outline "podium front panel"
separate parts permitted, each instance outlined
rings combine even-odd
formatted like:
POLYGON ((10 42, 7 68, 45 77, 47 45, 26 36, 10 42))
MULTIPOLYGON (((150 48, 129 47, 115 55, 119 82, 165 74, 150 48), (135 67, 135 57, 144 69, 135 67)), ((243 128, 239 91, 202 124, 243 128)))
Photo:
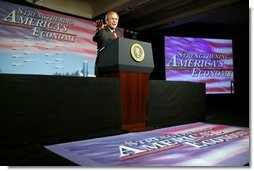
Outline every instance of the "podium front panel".
POLYGON ((101 70, 103 73, 112 72, 127 71, 138 72, 151 73, 154 67, 153 57, 151 44, 149 43, 135 40, 123 38, 119 37, 118 39, 106 47, 100 56, 100 59, 98 65, 101 70), (143 48, 144 54, 144 59, 141 61, 135 61, 135 60, 132 56, 131 52, 131 48, 134 44, 138 44, 139 45, 143 48))

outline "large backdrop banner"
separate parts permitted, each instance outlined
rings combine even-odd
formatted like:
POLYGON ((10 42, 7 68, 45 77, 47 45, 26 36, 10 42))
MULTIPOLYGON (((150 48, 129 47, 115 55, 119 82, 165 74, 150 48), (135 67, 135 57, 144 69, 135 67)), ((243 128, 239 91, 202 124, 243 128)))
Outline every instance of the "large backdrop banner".
POLYGON ((2 1, 0 0, 0 36, 1 40, 0 45, 0 73, 9 74, 26 74, 53 75, 76 76, 94 76, 94 65, 97 52, 97 48, 96 44, 92 39, 96 29, 92 21, 39 9, 2 1))
POLYGON ((165 67, 166 80, 173 81, 184 81, 199 82, 206 83, 206 94, 229 94, 234 93, 234 82, 233 47, 233 39, 209 38, 203 38, 183 37, 165 36, 165 67))
POLYGON ((249 163, 249 128, 210 124, 200 122, 195 123, 189 124, 143 132, 129 133, 125 134, 79 141, 52 145, 44 146, 49 150, 79 165, 86 166, 242 166, 249 163))

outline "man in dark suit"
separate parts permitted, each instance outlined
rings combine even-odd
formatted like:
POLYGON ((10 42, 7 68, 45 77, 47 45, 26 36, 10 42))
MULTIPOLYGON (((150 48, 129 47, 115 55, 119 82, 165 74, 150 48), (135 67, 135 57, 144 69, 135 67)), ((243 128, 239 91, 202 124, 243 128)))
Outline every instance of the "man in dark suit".
POLYGON ((97 65, 100 57, 100 53, 102 52, 104 48, 106 48, 109 44, 120 36, 120 33, 116 31, 116 27, 118 26, 119 16, 116 12, 112 11, 106 14, 105 19, 106 24, 103 23, 103 20, 96 20, 96 22, 94 24, 97 28, 95 35, 93 37, 93 41, 97 42, 97 56, 95 64, 95 73, 96 77, 101 77, 102 75, 97 65))

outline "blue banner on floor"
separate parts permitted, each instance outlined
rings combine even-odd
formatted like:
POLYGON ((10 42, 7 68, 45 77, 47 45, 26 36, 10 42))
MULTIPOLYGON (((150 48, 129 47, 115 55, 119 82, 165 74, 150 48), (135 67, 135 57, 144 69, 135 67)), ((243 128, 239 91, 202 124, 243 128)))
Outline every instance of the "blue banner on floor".
POLYGON ((49 150, 79 165, 86 166, 242 166, 249 163, 249 128, 221 125, 208 124, 200 122, 196 123, 171 127, 149 131, 123 134, 114 136, 99 138, 73 142, 44 146, 49 150))

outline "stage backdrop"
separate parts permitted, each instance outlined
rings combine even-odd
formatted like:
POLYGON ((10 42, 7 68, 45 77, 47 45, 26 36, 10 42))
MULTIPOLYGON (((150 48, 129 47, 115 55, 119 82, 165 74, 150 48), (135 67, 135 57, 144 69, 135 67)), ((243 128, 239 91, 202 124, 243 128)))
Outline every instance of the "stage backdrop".
POLYGON ((233 63, 233 56, 232 39, 222 39, 181 37, 177 37, 165 36, 165 52, 166 80, 177 81, 184 81, 199 82, 206 83, 206 94, 227 94, 234 93, 233 80, 234 82, 233 63))
MULTIPOLYGON (((0 36, 1 40, 0 47, 0 73, 15 74, 25 74, 48 75, 81 76, 94 76, 94 65, 97 52, 97 48, 96 44, 92 39, 96 29, 92 21, 87 20, 60 14, 44 10, 29 7, 2 1, 0 1, 0 36)), ((123 29, 119 30, 123 33, 123 29)))
POLYGON ((249 163, 249 129, 245 128, 222 125, 215 125, 198 122, 196 123, 160 129, 145 132, 131 133, 108 137, 87 140, 53 145, 46 146, 47 149, 68 159, 80 165, 87 166, 242 166, 249 163))

